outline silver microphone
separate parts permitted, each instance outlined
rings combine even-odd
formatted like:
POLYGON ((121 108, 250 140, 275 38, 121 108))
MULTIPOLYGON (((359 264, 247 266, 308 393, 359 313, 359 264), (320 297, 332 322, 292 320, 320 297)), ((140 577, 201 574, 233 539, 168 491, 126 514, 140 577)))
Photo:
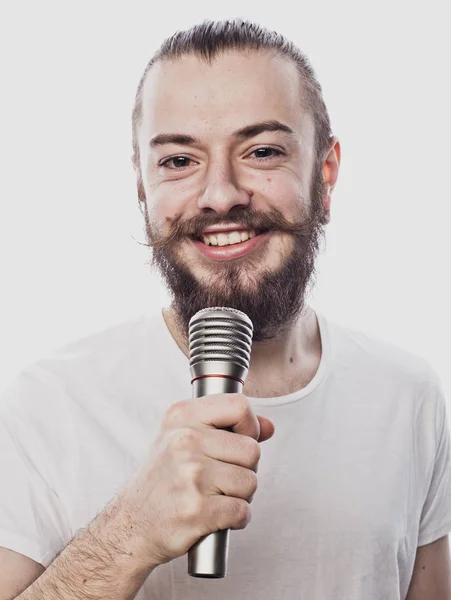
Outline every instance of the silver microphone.
MULTIPOLYGON (((196 398, 214 393, 241 393, 249 366, 253 329, 252 322, 246 314, 235 309, 223 307, 216 307, 199 310, 191 319, 189 325, 189 354, 192 379, 192 397, 196 398)), ((226 576, 230 529, 217 531, 198 540, 188 551, 188 574, 195 577, 208 578, 222 578, 226 576)))

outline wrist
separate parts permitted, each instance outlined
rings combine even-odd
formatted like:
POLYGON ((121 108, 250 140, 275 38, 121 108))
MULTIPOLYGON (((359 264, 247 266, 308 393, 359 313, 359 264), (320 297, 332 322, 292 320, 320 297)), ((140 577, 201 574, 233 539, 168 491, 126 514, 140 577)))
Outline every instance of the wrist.
POLYGON ((89 535, 94 537, 97 543, 104 547, 106 552, 112 559, 116 567, 133 578, 145 580, 148 576, 158 565, 147 556, 140 543, 140 538, 137 534, 135 525, 129 517, 119 498, 115 498, 107 507, 88 527, 89 535))

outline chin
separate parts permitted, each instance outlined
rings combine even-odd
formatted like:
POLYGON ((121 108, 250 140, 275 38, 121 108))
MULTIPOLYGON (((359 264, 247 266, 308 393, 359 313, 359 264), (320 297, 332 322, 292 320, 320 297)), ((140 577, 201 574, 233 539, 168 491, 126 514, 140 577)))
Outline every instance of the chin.
POLYGON ((206 288, 210 288, 216 292, 220 289, 228 290, 232 281, 234 287, 238 285, 245 290, 254 290, 267 271, 274 272, 277 270, 263 264, 251 264, 246 261, 238 261, 232 261, 213 264, 206 267, 197 268, 191 272, 194 277, 199 284, 206 288))

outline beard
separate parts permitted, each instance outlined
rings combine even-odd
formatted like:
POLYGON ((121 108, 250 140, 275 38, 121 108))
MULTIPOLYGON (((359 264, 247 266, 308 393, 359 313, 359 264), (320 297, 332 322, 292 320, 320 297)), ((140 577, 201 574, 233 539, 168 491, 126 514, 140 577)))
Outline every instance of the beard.
POLYGON ((322 202, 323 194, 322 170, 317 164, 314 169, 310 193, 310 203, 299 200, 299 211, 295 222, 288 222, 276 208, 267 213, 248 209, 231 210, 225 219, 213 214, 195 216, 190 219, 175 221, 168 236, 161 237, 150 219, 146 203, 143 201, 147 243, 153 250, 151 266, 159 271, 171 296, 171 303, 177 327, 184 338, 188 339, 189 322, 192 316, 201 309, 211 307, 230 307, 241 311, 248 315, 253 324, 253 342, 275 340, 294 324, 305 308, 305 303, 310 287, 314 282, 316 261, 328 216, 324 211, 322 202), (199 280, 193 274, 186 261, 177 255, 177 247, 188 238, 199 237, 203 230, 225 220, 229 223, 237 223, 244 228, 284 232, 290 234, 293 242, 291 251, 276 270, 261 267, 264 256, 250 254, 233 261, 223 261, 209 265, 211 274, 207 279, 199 280))

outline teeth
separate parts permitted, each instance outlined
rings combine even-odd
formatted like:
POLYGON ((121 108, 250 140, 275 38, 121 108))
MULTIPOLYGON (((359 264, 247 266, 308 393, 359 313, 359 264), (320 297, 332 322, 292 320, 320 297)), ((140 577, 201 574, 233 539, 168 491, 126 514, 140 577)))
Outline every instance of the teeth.
POLYGON ((217 235, 218 245, 218 246, 222 246, 229 245, 229 236, 225 234, 221 233, 217 235))
POLYGON ((248 231, 234 231, 226 233, 212 234, 202 236, 203 242, 207 245, 221 246, 232 245, 243 242, 256 236, 256 230, 250 230, 248 231))
POLYGON ((241 236, 240 232, 233 232, 228 235, 228 240, 229 244, 233 244, 240 243, 241 241, 241 236))

